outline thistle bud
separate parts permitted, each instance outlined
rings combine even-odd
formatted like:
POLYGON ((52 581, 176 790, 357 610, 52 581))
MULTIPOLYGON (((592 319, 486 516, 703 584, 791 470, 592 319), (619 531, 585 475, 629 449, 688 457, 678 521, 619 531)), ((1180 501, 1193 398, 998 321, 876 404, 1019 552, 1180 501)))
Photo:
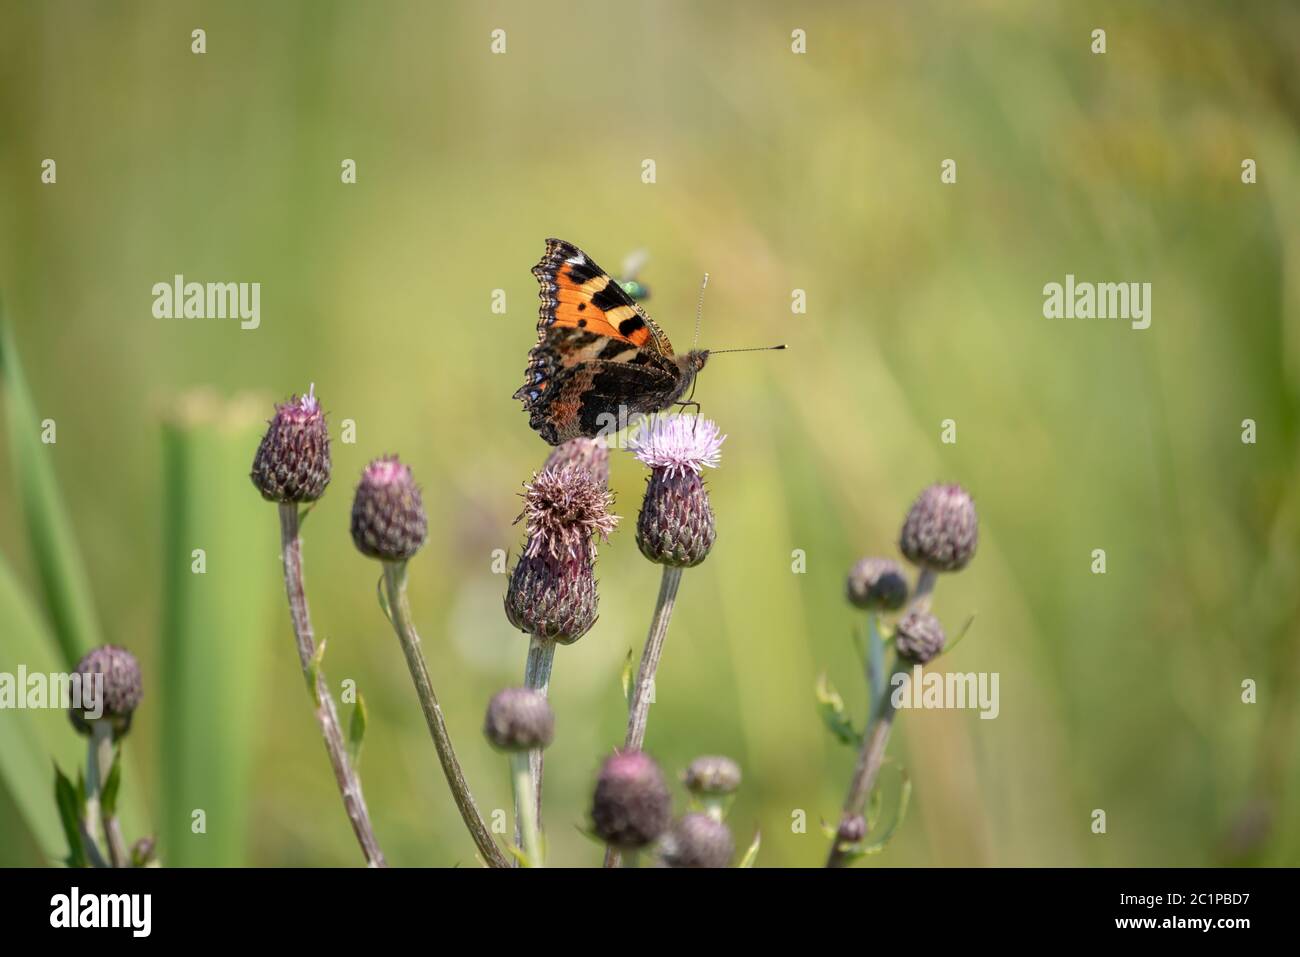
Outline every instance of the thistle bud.
POLYGON ((563 644, 571 644, 587 633, 596 621, 598 605, 597 585, 591 560, 585 557, 573 558, 557 558, 543 552, 535 556, 522 555, 512 573, 504 603, 507 618, 514 627, 531 635, 563 644))
POLYGON ((95 722, 104 720, 111 728, 115 740, 129 731, 133 713, 140 703, 143 691, 141 673, 137 659, 126 649, 111 645, 104 645, 89 651, 76 665, 75 671, 81 678, 82 699, 81 707, 69 708, 69 719, 79 733, 89 735, 95 722), (85 712, 101 711, 100 718, 88 718, 85 712), (102 676, 102 687, 93 677, 102 676))
POLYGON ((279 404, 255 455, 250 478, 265 500, 281 503, 313 502, 323 495, 331 475, 331 464, 328 429, 313 386, 305 396, 291 398, 289 402, 279 404))
POLYGON ((661 841, 660 852, 663 863, 670 868, 724 868, 728 866, 734 852, 734 842, 730 831, 724 823, 707 814, 701 813, 689 813, 677 822, 661 841))
POLYGON ((355 493, 351 516, 351 535, 356 546, 365 556, 391 562, 405 561, 414 556, 426 539, 427 522, 419 490, 414 481, 410 469, 394 456, 374 460, 364 471, 355 493))
POLYGON ((715 520, 702 479, 696 473, 673 474, 663 470, 655 470, 649 479, 637 526, 637 543, 643 555, 653 562, 669 566, 690 567, 697 565, 706 558, 716 539, 715 520))
POLYGON ((959 485, 934 484, 925 489, 914 503, 905 520, 900 536, 900 549, 907 559, 917 565, 941 572, 957 571, 963 568, 975 554, 978 538, 978 519, 971 496, 959 485))
POLYGON ((894 637, 895 647, 900 658, 918 664, 926 664, 942 652, 945 642, 945 633, 937 617, 927 612, 909 611, 896 624, 894 637))
POLYGON ((515 752, 547 748, 554 738, 554 713, 546 697, 536 690, 524 687, 500 690, 489 702, 485 718, 484 733, 494 748, 507 752, 515 752))
POLYGON ((847 577, 846 592, 849 601, 855 606, 864 610, 893 611, 902 607, 906 602, 909 590, 907 581, 901 566, 896 562, 887 558, 868 557, 860 560, 853 567, 847 577))
POLYGON ((667 829, 671 821, 671 796, 659 767, 649 756, 639 751, 628 751, 614 754, 604 762, 597 778, 591 814, 595 832, 605 842, 618 849, 637 849, 652 843, 667 829))
POLYGON ((148 867, 156 862, 156 841, 151 835, 139 839, 133 844, 130 850, 130 859, 132 867, 148 867))
POLYGON ((860 814, 855 815, 847 815, 842 818, 837 829, 836 839, 838 843, 851 845, 860 843, 867 835, 867 824, 864 816, 860 814))
POLYGON ((561 444, 554 449, 548 457, 544 466, 544 471, 558 471, 571 466, 580 470, 602 487, 608 486, 609 476, 609 452, 603 438, 576 437, 561 444))
POLYGON ((730 795, 738 789, 742 778, 740 767, 730 758, 723 756, 701 756, 692 761, 683 774, 683 780, 686 787, 691 793, 698 797, 730 795))

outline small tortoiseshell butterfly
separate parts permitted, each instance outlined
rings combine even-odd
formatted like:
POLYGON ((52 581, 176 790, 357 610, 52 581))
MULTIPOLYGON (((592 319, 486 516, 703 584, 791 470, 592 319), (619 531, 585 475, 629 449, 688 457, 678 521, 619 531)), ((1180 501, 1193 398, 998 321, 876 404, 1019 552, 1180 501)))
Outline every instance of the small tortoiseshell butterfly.
POLYGON ((532 271, 539 281, 541 302, 537 342, 530 351, 524 384, 515 394, 529 414, 529 425, 553 446, 579 436, 592 436, 622 427, 632 415, 653 413, 681 403, 711 353, 695 348, 683 355, 675 355, 670 341, 623 287, 573 244, 554 238, 548 240, 545 254, 532 271))

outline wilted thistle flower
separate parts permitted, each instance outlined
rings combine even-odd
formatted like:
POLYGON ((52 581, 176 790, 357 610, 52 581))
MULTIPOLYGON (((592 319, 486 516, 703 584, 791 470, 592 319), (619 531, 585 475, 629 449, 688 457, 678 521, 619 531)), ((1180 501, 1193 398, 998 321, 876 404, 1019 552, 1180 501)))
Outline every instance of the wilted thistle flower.
POLYGON ((98 721, 108 722, 115 740, 129 731, 133 713, 140 703, 143 691, 141 673, 137 658, 123 647, 105 645, 93 649, 80 659, 74 670, 81 677, 82 707, 69 708, 69 719, 78 732, 87 735, 91 733, 93 724, 98 721), (94 675, 102 675, 102 688, 99 695, 90 677, 94 675), (85 712, 101 709, 103 714, 97 719, 86 717, 85 712))
POLYGON ((725 756, 702 756, 693 760, 683 774, 683 780, 687 789, 697 797, 730 795, 738 789, 742 779, 741 770, 735 761, 725 756))
POLYGON ((578 437, 562 443, 553 450, 546 460, 543 471, 550 470, 560 471, 567 466, 574 466, 582 470, 602 487, 608 486, 609 476, 609 452, 603 438, 578 437))
POLYGON ((374 460, 364 471, 355 493, 351 516, 351 534, 357 549, 369 557, 391 562, 404 561, 414 556, 426 539, 427 521, 420 493, 408 466, 401 463, 395 455, 374 460))
POLYGON ((867 610, 892 611, 899 609, 905 604, 908 594, 908 584, 902 568, 897 562, 887 558, 867 557, 857 562, 847 576, 846 593, 849 601, 856 607, 867 610))
POLYGON ((675 823, 669 832, 661 839, 660 852, 663 863, 670 868, 724 868, 728 866, 734 852, 734 842, 729 828, 723 823, 710 815, 702 813, 689 813, 675 823))
POLYGON ((512 572, 504 603, 507 616, 514 627, 537 637, 568 644, 583 636, 596 621, 598 602, 594 566, 596 537, 608 538, 619 518, 609 512, 613 496, 581 466, 571 463, 558 468, 545 469, 525 485, 523 514, 519 517, 526 521, 527 538, 524 551, 512 572))
POLYGON ((958 484, 935 484, 926 488, 919 496, 906 517, 900 536, 900 550, 910 562, 940 573, 961 570, 975 554, 978 537, 978 519, 971 496, 958 484))
POLYGON ((896 650, 900 658, 918 664, 925 664, 942 652, 945 642, 945 634, 939 619, 932 614, 913 610, 904 615, 896 624, 894 638, 896 650))
POLYGON ((521 687, 503 689, 490 700, 485 717, 484 732, 492 746, 501 751, 514 752, 547 748, 554 738, 554 713, 545 696, 533 689, 521 687))
POLYGON ((287 403, 279 404, 255 455, 250 478, 265 499, 282 503, 314 502, 323 495, 332 474, 328 430, 323 413, 315 396, 313 385, 303 397, 293 396, 287 403))
POLYGON ((637 849, 652 843, 667 829, 671 821, 671 797, 660 768, 649 756, 640 751, 627 751, 614 754, 604 762, 597 778, 591 814, 595 832, 605 842, 618 849, 637 849))
POLYGON ((720 447, 725 438, 712 420, 682 416, 661 416, 653 419, 628 441, 637 458, 652 469, 638 520, 637 540, 640 550, 650 560, 667 566, 692 567, 706 558, 716 539, 715 520, 701 475, 704 467, 717 468, 720 460, 720 447))

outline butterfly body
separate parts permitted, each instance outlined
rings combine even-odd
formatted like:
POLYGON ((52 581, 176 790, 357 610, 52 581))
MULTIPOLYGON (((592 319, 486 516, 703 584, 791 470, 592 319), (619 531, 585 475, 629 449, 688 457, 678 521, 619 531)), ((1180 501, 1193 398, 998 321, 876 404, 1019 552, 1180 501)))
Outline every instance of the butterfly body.
POLYGON ((558 239, 548 239, 546 253, 532 271, 540 283, 541 303, 537 342, 531 350, 524 383, 515 394, 529 414, 529 425, 553 446, 572 438, 613 432, 628 424, 629 417, 660 411, 682 403, 709 354, 705 349, 676 355, 670 342, 629 293, 576 246, 558 239))

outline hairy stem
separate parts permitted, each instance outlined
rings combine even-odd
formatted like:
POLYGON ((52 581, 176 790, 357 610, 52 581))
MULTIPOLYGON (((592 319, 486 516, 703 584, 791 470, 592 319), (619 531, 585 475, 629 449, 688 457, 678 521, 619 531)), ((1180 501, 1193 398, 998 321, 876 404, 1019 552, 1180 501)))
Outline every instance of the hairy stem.
POLYGON ((315 712, 345 810, 368 866, 386 867, 386 861, 375 836, 366 805, 359 777, 350 763, 336 708, 323 674, 316 661, 316 649, 303 578, 298 505, 294 503, 282 503, 279 509, 281 528, 282 554, 285 585, 301 666, 315 705, 315 712))
MULTIPOLYGON (((641 750, 643 746, 651 701, 654 695, 654 680, 663 652, 683 568, 665 565, 663 570, 658 597, 629 707, 629 715, 624 750, 641 750)), ((607 848, 603 865, 608 868, 620 866, 620 853, 612 848, 607 848)))
POLYGON ((480 814, 459 763, 427 670, 418 635, 414 626, 407 596, 405 562, 384 562, 383 584, 391 621, 404 653, 426 722, 454 800, 480 854, 488 865, 494 867, 508 867, 509 863, 493 839, 480 814))
POLYGON ((513 773, 517 819, 516 823, 517 829, 522 832, 522 847, 527 860, 527 867, 543 867, 544 863, 542 854, 538 818, 533 790, 533 782, 528 753, 517 753, 510 756, 513 773))
POLYGON ((114 854, 110 836, 105 828, 106 843, 110 850, 110 859, 105 861, 99 846, 98 828, 107 818, 101 811, 101 802, 103 789, 111 770, 113 752, 112 745, 113 734, 110 722, 106 720, 98 720, 91 723, 91 735, 87 743, 86 804, 81 829, 83 841, 91 865, 97 867, 123 867, 114 854))

